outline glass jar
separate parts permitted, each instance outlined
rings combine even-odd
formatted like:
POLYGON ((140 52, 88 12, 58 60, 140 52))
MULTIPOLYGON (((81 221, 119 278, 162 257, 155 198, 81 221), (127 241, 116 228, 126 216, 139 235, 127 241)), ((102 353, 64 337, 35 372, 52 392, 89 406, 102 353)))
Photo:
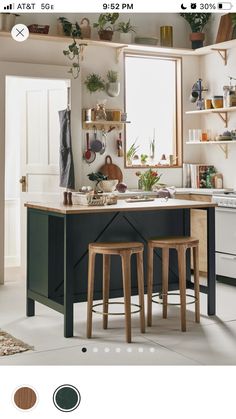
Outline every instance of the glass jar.
POLYGON ((161 26, 160 29, 160 42, 161 46, 169 47, 173 47, 173 27, 171 26, 161 26))

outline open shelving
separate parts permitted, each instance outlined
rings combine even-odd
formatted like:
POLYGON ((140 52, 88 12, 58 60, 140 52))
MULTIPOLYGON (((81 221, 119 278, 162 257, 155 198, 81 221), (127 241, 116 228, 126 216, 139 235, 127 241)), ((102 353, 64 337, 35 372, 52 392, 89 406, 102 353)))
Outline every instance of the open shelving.
POLYGON ((194 115, 195 114, 201 115, 208 114, 218 114, 223 121, 226 128, 228 124, 228 113, 232 112, 236 112, 236 106, 232 106, 234 107, 223 108, 219 108, 200 110, 198 110, 188 111, 184 113, 191 115, 190 114, 194 115))
POLYGON ((115 128, 119 130, 121 130, 121 129, 123 125, 131 123, 131 121, 116 121, 102 120, 99 120, 95 121, 83 121, 83 129, 90 130, 91 130, 95 127, 99 130, 106 129, 104 130, 115 128))
MULTIPOLYGON (((115 49, 116 60, 118 60, 121 52, 125 50, 130 51, 151 52, 159 54, 173 55, 184 56, 201 56, 210 54, 216 52, 220 55, 223 60, 225 65, 227 64, 228 54, 228 50, 236 47, 236 39, 228 41, 199 48, 195 50, 184 48, 166 47, 162 47, 158 45, 151 46, 151 45, 130 44, 126 44, 117 42, 103 41, 90 39, 78 39, 79 43, 86 44, 81 46, 81 59, 84 60, 84 51, 86 46, 107 47, 115 49)), ((40 34, 30 33, 29 38, 31 40, 35 40, 51 42, 58 42, 67 43, 70 37, 66 36, 40 34)), ((11 33, 9 32, 0 31, 0 37, 6 37, 11 38, 11 33)))
POLYGON ((224 154, 226 159, 228 158, 228 145, 231 144, 235 144, 236 142, 236 140, 224 140, 220 141, 199 141, 191 142, 187 141, 186 144, 191 145, 216 145, 222 150, 224 154))

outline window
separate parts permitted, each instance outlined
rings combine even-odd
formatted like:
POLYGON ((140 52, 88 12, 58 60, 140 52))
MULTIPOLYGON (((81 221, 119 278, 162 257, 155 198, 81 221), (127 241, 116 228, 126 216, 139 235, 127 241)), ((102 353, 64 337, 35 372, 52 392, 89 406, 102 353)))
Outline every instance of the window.
POLYGON ((156 167, 166 165, 173 167, 181 166, 182 162, 182 114, 181 91, 181 58, 163 57, 147 55, 125 54, 125 96, 126 112, 131 123, 126 125, 126 139, 125 143, 126 147, 126 167, 152 166, 156 167))

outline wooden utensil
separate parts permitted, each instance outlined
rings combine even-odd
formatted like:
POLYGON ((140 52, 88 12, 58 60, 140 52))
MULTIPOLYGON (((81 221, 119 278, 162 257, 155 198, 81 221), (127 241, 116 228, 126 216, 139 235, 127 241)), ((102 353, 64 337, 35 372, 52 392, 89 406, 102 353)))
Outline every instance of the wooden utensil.
POLYGON ((107 155, 105 159, 105 164, 101 167, 99 171, 105 175, 108 176, 108 180, 111 180, 118 179, 119 183, 123 181, 123 175, 121 170, 118 165, 113 164, 112 159, 110 155, 107 155))

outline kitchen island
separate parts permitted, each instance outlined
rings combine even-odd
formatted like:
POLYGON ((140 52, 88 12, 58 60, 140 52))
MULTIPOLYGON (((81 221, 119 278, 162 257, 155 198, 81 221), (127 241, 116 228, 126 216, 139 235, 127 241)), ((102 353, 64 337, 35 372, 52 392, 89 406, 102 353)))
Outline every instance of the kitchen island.
MULTIPOLYGON (((172 199, 167 200, 161 198, 146 202, 136 202, 128 203, 124 200, 119 200, 116 205, 90 207, 74 205, 69 207, 61 204, 31 202, 24 204, 27 208, 27 316, 35 316, 35 301, 45 305, 63 314, 64 318, 64 337, 73 337, 73 304, 87 299, 87 282, 88 244, 92 242, 113 241, 139 241, 145 244, 149 238, 160 236, 190 235, 191 221, 191 209, 195 208, 207 211, 207 251, 208 261, 207 286, 201 286, 200 291, 208 295, 208 315, 215 315, 215 203, 172 199)), ((112 258, 111 269, 110 298, 122 297, 121 268, 118 258, 112 258)), ((178 290, 178 280, 177 257, 174 251, 170 253, 169 290, 178 290)), ((156 249, 154 259, 154 291, 158 293, 161 289, 161 252, 156 249)), ((94 299, 102 299, 102 259, 97 256, 94 299)), ((132 259, 132 276, 131 281, 132 295, 137 294, 136 279, 136 266, 132 259)), ((187 288, 194 289, 191 280, 190 255, 187 253, 187 288)), ((145 288, 146 290, 146 247, 144 257, 145 288)))

